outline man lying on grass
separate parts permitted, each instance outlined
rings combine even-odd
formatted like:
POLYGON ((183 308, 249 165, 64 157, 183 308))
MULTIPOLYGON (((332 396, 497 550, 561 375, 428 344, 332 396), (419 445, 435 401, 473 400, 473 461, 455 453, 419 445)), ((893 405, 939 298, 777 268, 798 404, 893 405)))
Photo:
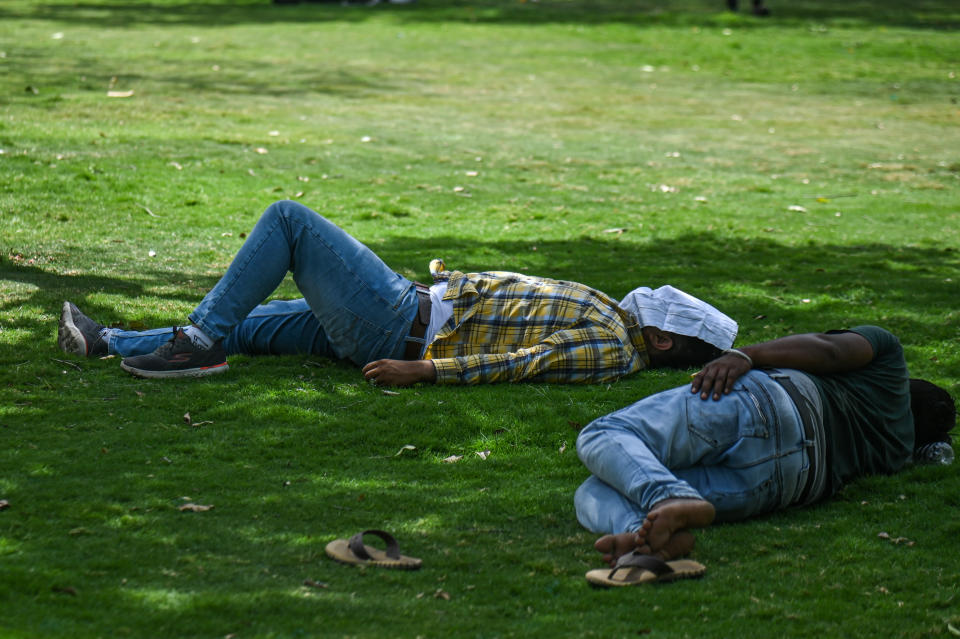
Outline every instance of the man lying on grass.
POLYGON ((575 505, 579 522, 591 531, 605 534, 594 545, 612 565, 623 555, 625 564, 636 559, 634 551, 667 559, 688 554, 695 542, 691 529, 708 526, 714 521, 736 521, 782 508, 806 505, 832 496, 844 484, 862 475, 897 472, 909 462, 916 448, 938 441, 948 442, 957 416, 953 399, 945 390, 922 380, 910 380, 899 340, 885 329, 865 325, 850 330, 790 336, 729 351, 696 373, 692 384, 655 394, 592 422, 581 431, 577 443, 578 455, 593 475, 576 490, 575 505))
POLYGON ((227 370, 227 354, 312 354, 348 360, 359 366, 368 380, 387 385, 409 385, 417 382, 470 383, 528 380, 546 382, 608 382, 650 366, 698 367, 733 344, 737 323, 711 306, 672 287, 634 289, 621 303, 583 284, 504 272, 464 273, 447 270, 440 259, 430 263, 435 283, 429 288, 404 279, 361 243, 320 215, 293 201, 280 201, 267 208, 224 275, 190 316, 188 327, 130 331, 107 328, 91 320, 70 302, 64 302, 57 341, 63 350, 82 356, 123 355, 122 368, 137 376, 155 378, 202 376, 227 370), (290 271, 304 298, 262 304, 290 271))

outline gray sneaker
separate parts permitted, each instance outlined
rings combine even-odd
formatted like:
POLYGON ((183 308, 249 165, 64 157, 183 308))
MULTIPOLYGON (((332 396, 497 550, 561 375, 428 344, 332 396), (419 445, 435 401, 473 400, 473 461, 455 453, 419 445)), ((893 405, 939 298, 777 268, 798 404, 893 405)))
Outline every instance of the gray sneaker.
POLYGON ((221 340, 217 340, 210 349, 202 349, 195 345, 181 329, 174 329, 171 339, 149 354, 124 358, 121 363, 121 368, 135 376, 146 378, 198 377, 225 372, 228 368, 225 351, 221 340))
POLYGON ((58 327, 58 345, 64 352, 84 357, 98 357, 107 355, 108 351, 106 342, 103 335, 106 327, 96 322, 81 312, 78 307, 69 301, 64 301, 58 327))

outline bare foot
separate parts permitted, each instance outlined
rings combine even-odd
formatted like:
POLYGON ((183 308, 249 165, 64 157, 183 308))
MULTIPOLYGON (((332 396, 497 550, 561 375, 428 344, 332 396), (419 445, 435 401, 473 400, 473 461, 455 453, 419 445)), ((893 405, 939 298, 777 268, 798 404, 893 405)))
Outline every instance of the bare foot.
POLYGON ((693 547, 695 539, 688 529, 707 527, 715 518, 715 508, 708 501, 697 499, 667 499, 656 504, 648 513, 641 527, 636 534, 636 545, 641 552, 656 555, 666 559, 687 554, 693 547))
POLYGON ((604 553, 602 559, 612 567, 620 556, 631 552, 637 548, 637 533, 633 532, 626 532, 624 533, 604 535, 595 542, 594 546, 597 551, 604 553))
POLYGON ((653 551, 648 544, 644 543, 636 548, 636 551, 642 554, 651 554, 665 561, 667 561, 688 555, 693 549, 696 541, 694 535, 688 530, 681 530, 674 533, 664 545, 657 551, 653 551))

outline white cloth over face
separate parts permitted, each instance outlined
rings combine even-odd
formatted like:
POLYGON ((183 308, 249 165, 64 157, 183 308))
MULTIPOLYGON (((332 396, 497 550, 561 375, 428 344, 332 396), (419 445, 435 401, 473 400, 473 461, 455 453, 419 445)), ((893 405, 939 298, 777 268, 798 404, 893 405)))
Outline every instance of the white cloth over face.
POLYGON ((665 285, 655 289, 640 287, 630 292, 619 303, 621 307, 635 314, 642 326, 652 326, 668 332, 698 338, 722 350, 731 348, 738 331, 738 324, 731 318, 705 302, 669 285, 665 285))

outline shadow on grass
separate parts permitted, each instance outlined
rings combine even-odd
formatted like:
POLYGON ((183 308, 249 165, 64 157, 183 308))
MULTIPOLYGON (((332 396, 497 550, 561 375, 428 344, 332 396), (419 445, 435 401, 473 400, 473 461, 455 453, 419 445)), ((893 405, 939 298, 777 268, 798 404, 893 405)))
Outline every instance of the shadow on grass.
MULTIPOLYGON (((586 474, 572 453, 578 425, 652 390, 673 385, 675 377, 652 371, 618 384, 589 387, 510 385, 456 389, 416 387, 392 396, 362 382, 355 370, 330 363, 305 368, 302 358, 236 359, 229 374, 182 384, 134 379, 117 370, 116 362, 83 362, 81 369, 53 364, 55 323, 41 321, 30 309, 43 308, 55 316, 64 296, 80 302, 93 290, 133 296, 170 288, 169 272, 137 272, 130 280, 95 274, 61 275, 6 258, 0 264, 0 280, 13 283, 0 308, 26 335, 2 346, 0 362, 40 359, 21 378, 7 380, 7 391, 24 391, 0 421, 6 499, 13 505, 3 513, 4 588, 15 588, 22 607, 7 623, 27 636, 54 636, 79 622, 131 624, 126 634, 163 636, 294 635, 306 623, 338 634, 357 633, 357 621, 374 602, 382 610, 433 615, 415 594, 448 591, 475 612, 494 611, 500 621, 534 602, 541 614, 570 615, 570 601, 594 602, 579 576, 594 556, 572 513, 571 493, 586 474), (333 563, 322 554, 325 542, 370 527, 386 527, 399 536, 407 552, 424 558, 427 566, 417 574, 364 571, 333 563), (502 588, 508 577, 506 599, 519 601, 516 612, 499 597, 474 597, 472 589, 502 588), (216 507, 208 512, 180 512, 186 500, 216 507), (449 453, 465 456, 455 465, 437 462, 449 453), (472 453, 487 447, 495 452, 483 462, 472 453), (562 597, 544 596, 548 589, 571 590, 562 597), (181 417, 189 410, 196 425, 187 425, 181 417), (265 623, 250 610, 269 611, 265 623), (106 622, 96 619, 101 610, 111 610, 106 622), (416 450, 396 456, 406 443, 416 450), (327 587, 304 586, 305 578, 327 587)), ((392 238, 376 246, 388 263, 424 271, 425 256, 444 255, 452 267, 470 270, 497 267, 584 281, 619 297, 637 284, 673 283, 710 300, 743 322, 746 330, 773 336, 784 330, 811 330, 863 321, 886 324, 909 340, 955 340, 956 251, 932 247, 790 245, 771 239, 735 239, 702 232, 658 241, 594 240, 542 241, 479 241, 460 238, 392 238)), ((875 480, 870 499, 895 501, 909 478, 875 480)), ((601 622, 605 609, 599 602, 580 619, 601 622)), ((897 574, 916 558, 897 553, 897 574)), ((193 278, 198 288, 213 286, 214 278, 193 278)), ((182 286, 165 298, 185 302, 182 286)), ((90 263, 90 256, 70 252, 78 263, 90 263)))
MULTIPOLYGON (((156 71, 145 75, 136 72, 124 74, 124 82, 131 86, 159 87, 162 93, 185 93, 193 95, 211 92, 217 95, 269 96, 274 98, 309 95, 336 96, 347 100, 395 92, 416 74, 412 71, 403 69, 353 71, 342 68, 318 68, 312 65, 295 63, 286 73, 263 80, 256 80, 262 62, 233 58, 227 70, 212 76, 205 71, 222 60, 220 52, 213 52, 206 64, 198 64, 190 68, 180 67, 168 72, 156 71)), ((64 97, 49 91, 49 87, 71 87, 82 92, 88 91, 99 94, 115 75, 114 62, 100 57, 98 51, 90 54, 60 60, 54 69, 43 63, 42 56, 20 55, 6 67, 13 78, 19 76, 31 86, 41 87, 38 95, 27 92, 14 98, 18 101, 24 101, 34 107, 52 110, 59 108, 64 97)), ((14 144, 14 139, 0 137, 0 143, 14 144)), ((4 12, 0 8, 0 21, 4 12)))
MULTIPOLYGON (((249 377, 235 382, 202 380, 192 384, 194 405, 232 392, 239 399, 212 417, 215 423, 199 428, 183 425, 159 426, 153 419, 158 402, 170 409, 169 384, 126 379, 125 384, 146 394, 140 421, 116 432, 114 424, 91 424, 69 434, 30 453, 35 465, 49 468, 48 474, 31 473, 22 489, 7 492, 15 506, 3 514, 14 546, 5 547, 5 582, 16 586, 19 600, 39 610, 7 616, 12 627, 39 637, 57 635, 48 624, 75 622, 98 609, 110 610, 106 623, 148 627, 152 633, 124 632, 133 636, 222 636, 243 631, 253 636, 295 636, 299 624, 319 622, 328 634, 354 633, 373 601, 381 610, 432 615, 432 608, 416 605, 420 594, 446 590, 471 611, 495 606, 498 616, 513 612, 500 597, 472 596, 472 589, 513 587, 508 598, 536 605, 541 613, 591 595, 579 575, 595 561, 589 534, 579 529, 572 512, 572 492, 586 474, 570 450, 561 456, 543 433, 567 438, 566 426, 540 418, 529 428, 528 411, 567 417, 562 397, 568 389, 550 389, 541 397, 522 387, 464 389, 494 419, 515 417, 520 425, 495 437, 510 451, 480 462, 469 449, 471 432, 496 425, 468 415, 469 402, 447 402, 460 410, 439 410, 427 429, 419 421, 429 410, 408 402, 436 403, 443 389, 408 390, 390 397, 362 385, 356 393, 326 390, 298 401, 296 394, 263 398, 249 377), (386 528, 398 536, 406 553, 424 558, 424 570, 414 573, 365 570, 333 563, 322 551, 327 541, 372 527, 386 528), (332 404, 359 396, 365 401, 354 410, 334 415, 332 404), (436 462, 440 450, 465 455, 455 466, 436 462), (186 500, 216 507, 200 513, 178 511, 186 500), (393 455, 400 442, 418 444, 418 450, 402 457, 393 455), (68 504, 49 522, 42 507, 56 503, 68 504), (566 597, 544 596, 549 587, 574 590, 566 597), (431 452, 426 437, 446 442, 431 452), (313 410, 292 410, 300 401, 313 410)), ((917 509, 909 478, 876 478, 867 493, 872 503, 897 501, 897 493, 906 492, 917 509)), ((817 514, 781 513, 774 524, 817 521, 817 514)), ((714 568, 735 571, 706 546, 714 568)), ((916 561, 916 555, 895 554, 896 566, 916 561)), ((940 499, 935 490, 919 490, 929 502, 940 499)), ((861 505, 845 517, 863 518, 861 505)), ((949 544, 949 530, 935 539, 949 544)), ((42 431, 56 430, 53 420, 42 431)))
MULTIPOLYGON (((826 245, 791 246, 771 239, 737 239, 705 233, 648 241, 597 240, 589 238, 566 241, 477 241, 451 237, 394 238, 375 245, 374 250, 391 266, 428 282, 426 267, 430 257, 443 257, 450 268, 464 271, 505 270, 579 281, 619 298, 637 286, 658 286, 669 283, 711 302, 742 323, 742 330, 778 322, 783 330, 808 331, 867 322, 883 323, 895 332, 906 331, 905 342, 915 335, 928 339, 949 339, 955 336, 957 317, 944 324, 943 314, 955 304, 956 281, 960 278, 960 260, 954 248, 904 247, 882 244, 850 246, 826 245)), ((0 279, 26 284, 30 291, 0 304, 0 312, 8 313, 21 306, 44 308, 56 316, 63 299, 70 299, 95 318, 109 322, 116 311, 85 305, 84 300, 92 291, 136 297, 149 290, 151 296, 194 304, 215 284, 217 277, 184 275, 198 293, 196 299, 184 300, 181 292, 157 293, 170 288, 171 276, 168 271, 144 271, 125 279, 99 274, 60 275, 7 257, 0 261, 0 279)), ((56 327, 22 313, 15 324, 28 335, 20 343, 0 345, 0 354, 5 360, 26 342, 43 342, 55 334, 56 327)), ((148 324, 161 326, 184 319, 155 315, 143 318, 148 324)), ((78 249, 71 250, 78 263, 91 262, 77 256, 78 249)))
POLYGON ((384 3, 372 8, 358 2, 355 6, 343 6, 338 2, 327 2, 274 5, 267 0, 260 2, 176 2, 112 3, 108 2, 44 3, 21 9, 0 7, 0 19, 30 18, 56 20, 71 24, 91 24, 97 26, 123 27, 141 24, 166 25, 200 25, 263 24, 297 22, 361 22, 382 11, 389 11, 402 23, 448 22, 505 24, 595 24, 620 23, 638 26, 685 26, 728 24, 734 19, 740 27, 780 26, 816 22, 850 22, 866 25, 938 29, 952 29, 960 26, 960 11, 952 0, 918 0, 910 3, 899 0, 852 0, 845 2, 823 0, 769 1, 774 16, 766 19, 753 18, 747 10, 738 16, 725 12, 725 0, 675 0, 671 2, 652 0, 543 0, 539 2, 447 0, 426 0, 400 7, 384 3))

